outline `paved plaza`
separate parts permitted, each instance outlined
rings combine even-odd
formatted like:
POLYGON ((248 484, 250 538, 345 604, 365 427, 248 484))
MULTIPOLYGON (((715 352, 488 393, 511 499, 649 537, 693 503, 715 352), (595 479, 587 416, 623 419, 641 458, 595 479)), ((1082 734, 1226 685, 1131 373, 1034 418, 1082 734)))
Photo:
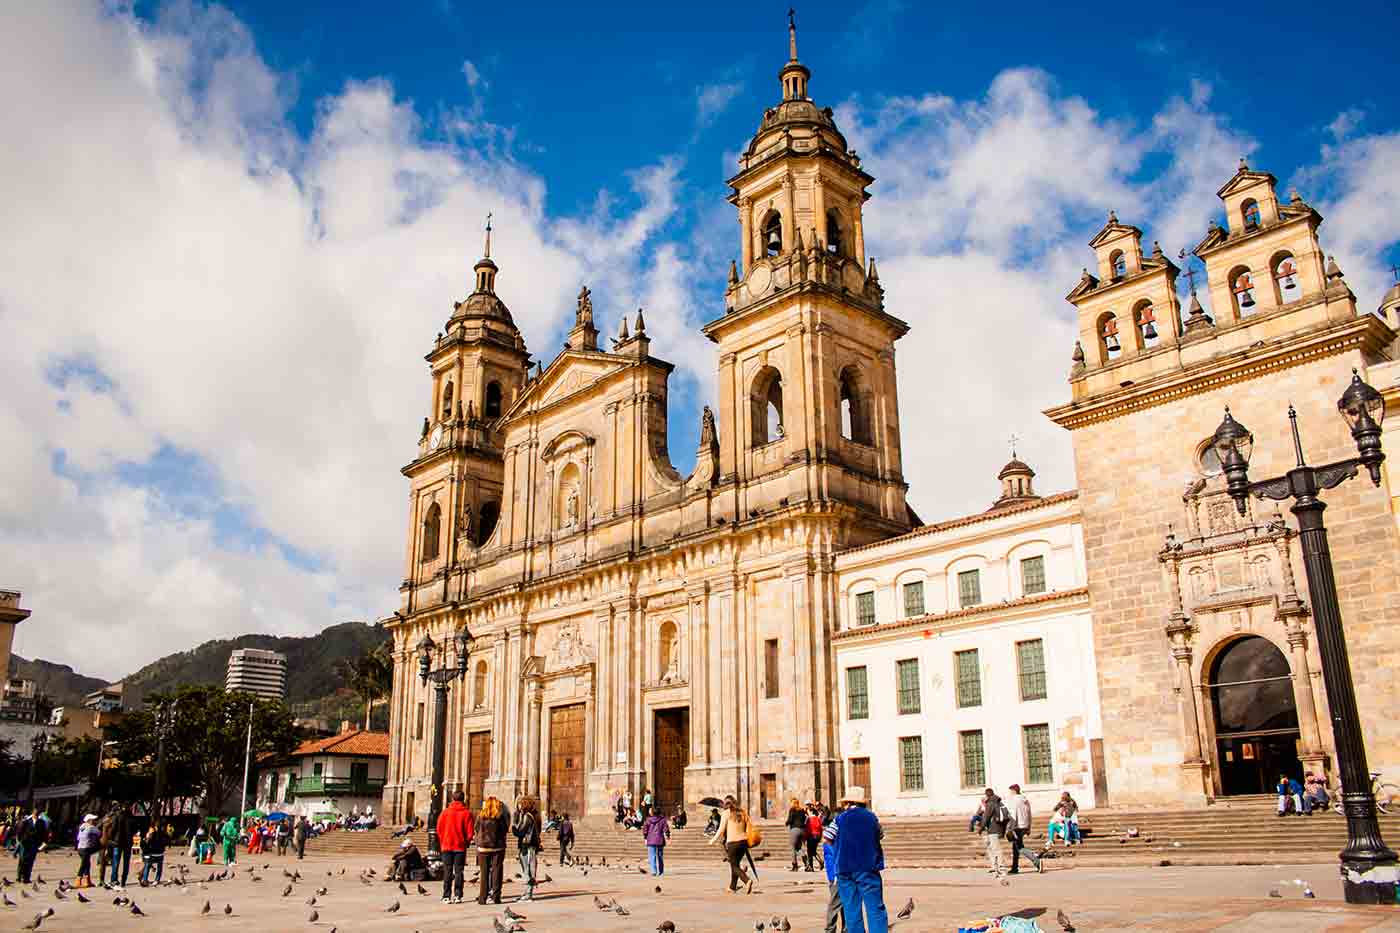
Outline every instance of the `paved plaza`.
MULTIPOLYGON (((432 894, 423 897, 408 883, 409 896, 401 895, 396 884, 360 882, 359 873, 371 867, 382 873, 384 865, 364 857, 341 860, 309 854, 305 862, 245 856, 235 880, 127 891, 146 916, 133 916, 128 908, 113 907, 114 892, 86 891, 91 903, 79 904, 73 891, 63 901, 53 895, 59 877, 72 877, 77 859, 69 854, 42 856, 37 871, 48 883, 27 900, 12 885, 5 891, 18 907, 5 908, 0 930, 19 930, 43 909, 56 912, 41 923, 41 930, 126 931, 126 930, 200 930, 227 926, 261 931, 493 930, 492 918, 512 906, 526 918, 526 931, 652 931, 665 919, 673 922, 678 932, 753 931, 756 920, 787 916, 793 931, 821 931, 826 891, 818 876, 762 865, 753 895, 729 895, 723 890, 728 871, 719 859, 702 867, 693 862, 670 868, 661 880, 640 874, 635 867, 579 870, 551 864, 546 870, 554 880, 529 904, 480 907, 442 905, 437 885, 425 884, 432 894), (596 910, 594 896, 624 904, 629 916, 596 910), (282 869, 301 870, 302 880, 285 896, 282 869), (328 888, 315 907, 319 920, 311 922, 307 901, 320 886, 328 888), (213 908, 201 916, 207 899, 213 908)), ((1079 931, 1161 930, 1168 931, 1258 930, 1272 932, 1400 931, 1400 909, 1360 908, 1343 904, 1335 865, 1099 869, 1056 865, 1043 875, 1019 875, 1003 886, 985 872, 967 869, 898 869, 886 872, 886 901, 893 912, 913 897, 917 907, 911 919, 895 926, 902 931, 954 931, 991 915, 1034 915, 1047 933, 1058 931, 1056 912, 1063 909, 1079 931), (1295 878, 1310 883, 1317 899, 1304 899, 1295 878)), ((209 867, 190 871, 190 878, 208 878, 209 867)), ((521 888, 517 880, 506 885, 507 900, 521 888)), ((4 865, 3 874, 13 879, 13 864, 4 865)), ((183 857, 173 857, 172 867, 188 863, 183 857)))

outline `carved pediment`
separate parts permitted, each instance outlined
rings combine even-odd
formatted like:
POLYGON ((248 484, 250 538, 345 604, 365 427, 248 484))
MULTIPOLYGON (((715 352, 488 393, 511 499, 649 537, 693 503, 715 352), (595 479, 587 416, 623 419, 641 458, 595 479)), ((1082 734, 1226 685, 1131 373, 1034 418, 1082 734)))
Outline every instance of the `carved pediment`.
POLYGON ((511 417, 522 411, 552 405, 627 366, 632 361, 597 352, 566 350, 542 374, 530 383, 507 415, 511 417))

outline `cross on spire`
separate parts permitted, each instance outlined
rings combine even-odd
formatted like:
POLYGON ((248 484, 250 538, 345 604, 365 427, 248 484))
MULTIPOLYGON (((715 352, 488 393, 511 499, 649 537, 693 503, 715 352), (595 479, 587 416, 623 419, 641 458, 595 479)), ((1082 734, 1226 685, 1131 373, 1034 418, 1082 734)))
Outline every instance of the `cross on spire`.
POLYGON ((1009 438, 1012 459, 1015 459, 1017 455, 1017 444, 1020 438, 1017 434, 1012 433, 1009 438))
POLYGON ((1194 270, 1187 253, 1184 248, 1179 251, 1178 257, 1182 262, 1184 269, 1184 274, 1188 280, 1190 292, 1194 294, 1196 290, 1195 283, 1195 279, 1198 273, 1194 270))
POLYGON ((790 7, 788 11, 789 21, 790 55, 790 61, 798 61, 797 50, 795 19, 795 9, 790 7))

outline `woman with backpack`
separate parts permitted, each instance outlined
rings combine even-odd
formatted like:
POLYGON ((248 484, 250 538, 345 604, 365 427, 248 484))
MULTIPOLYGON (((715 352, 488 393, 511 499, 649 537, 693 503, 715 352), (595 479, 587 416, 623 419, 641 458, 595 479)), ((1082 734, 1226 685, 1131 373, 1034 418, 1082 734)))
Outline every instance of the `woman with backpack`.
POLYGON ((728 890, 735 894, 741 881, 745 887, 745 893, 753 893, 753 880, 741 865, 748 853, 751 844, 756 844, 761 838, 746 812, 741 809, 733 796, 725 796, 724 801, 724 811, 718 828, 709 841, 710 845, 722 842, 731 874, 728 890))
POLYGON ((791 798, 784 827, 788 830, 791 853, 791 860, 790 871, 794 872, 798 871, 798 864, 805 847, 806 827, 806 814, 796 798, 791 798))

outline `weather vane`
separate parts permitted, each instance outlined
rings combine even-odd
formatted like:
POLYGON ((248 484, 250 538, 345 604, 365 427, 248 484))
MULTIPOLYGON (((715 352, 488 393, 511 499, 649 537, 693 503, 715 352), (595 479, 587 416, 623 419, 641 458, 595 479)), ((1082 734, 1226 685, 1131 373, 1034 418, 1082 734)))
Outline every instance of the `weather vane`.
POLYGON ((1017 444, 1020 438, 1018 434, 1012 433, 1010 436, 1009 440, 1011 451, 1011 453, 1013 460, 1016 456, 1017 444))

